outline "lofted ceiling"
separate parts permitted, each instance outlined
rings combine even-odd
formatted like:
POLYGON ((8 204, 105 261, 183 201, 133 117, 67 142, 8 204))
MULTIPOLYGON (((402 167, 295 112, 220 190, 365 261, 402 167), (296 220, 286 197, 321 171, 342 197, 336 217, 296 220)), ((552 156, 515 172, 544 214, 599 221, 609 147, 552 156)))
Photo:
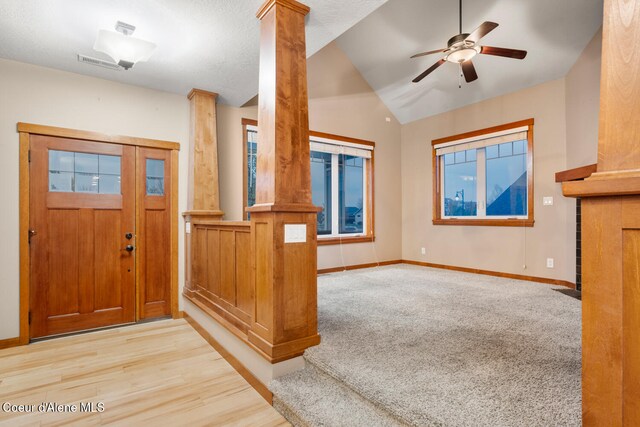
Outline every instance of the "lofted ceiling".
POLYGON ((447 40, 458 33, 458 0, 390 0, 338 38, 337 43, 399 121, 405 123, 477 102, 565 76, 578 57, 602 24, 603 0, 463 0, 463 32, 470 32, 485 20, 499 23, 499 27, 482 39, 479 44, 527 50, 529 54, 523 61, 479 54, 473 59, 479 79, 468 84, 463 81, 459 89, 459 66, 447 62, 417 84, 410 81, 441 58, 438 54, 409 59, 415 53, 446 47, 447 40))
MULTIPOLYGON (((259 22, 254 15, 265 0, 214 0, 208 1, 160 0, 4 0, 0 4, 0 57, 160 90, 184 94, 194 87, 219 93, 220 102, 239 107, 258 93, 259 22), (112 29, 118 20, 137 26, 134 36, 157 43, 158 49, 148 62, 138 64, 130 71, 118 71, 84 64, 77 62, 77 53, 109 61, 108 56, 94 51, 92 47, 99 29, 112 29)), ((387 0, 303 0, 312 9, 307 19, 307 55, 310 56, 383 4, 387 0)))

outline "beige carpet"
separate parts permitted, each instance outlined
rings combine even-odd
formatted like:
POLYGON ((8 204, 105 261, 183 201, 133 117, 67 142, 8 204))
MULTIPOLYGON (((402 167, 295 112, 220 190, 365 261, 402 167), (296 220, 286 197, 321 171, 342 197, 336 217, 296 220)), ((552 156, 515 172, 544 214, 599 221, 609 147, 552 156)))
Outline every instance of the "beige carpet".
POLYGON ((307 370, 276 380, 271 384, 277 407, 297 425, 388 425, 396 423, 424 426, 563 426, 580 425, 581 407, 580 344, 580 301, 554 291, 554 287, 542 284, 404 265, 399 265, 320 276, 318 286, 321 345, 308 350, 305 357, 312 366, 307 370))

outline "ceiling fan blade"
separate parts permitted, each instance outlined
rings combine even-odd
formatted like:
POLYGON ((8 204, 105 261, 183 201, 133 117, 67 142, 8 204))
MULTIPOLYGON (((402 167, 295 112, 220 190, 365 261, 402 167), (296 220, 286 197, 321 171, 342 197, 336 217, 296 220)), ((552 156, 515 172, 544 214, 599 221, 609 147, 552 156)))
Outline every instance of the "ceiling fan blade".
POLYGON ((412 80, 414 83, 418 83, 420 81, 429 74, 436 69, 446 62, 446 60, 445 59, 441 59, 429 68, 412 80))
POLYGON ((483 23, 471 33, 470 32, 469 36, 464 40, 469 41, 476 43, 483 37, 490 32, 500 25, 491 21, 487 21, 483 23))
POLYGON ((412 59, 418 57, 429 55, 437 53, 442 53, 446 51, 448 49, 437 49, 439 50, 434 50, 420 53, 413 55, 410 58, 412 59))
POLYGON ((478 79, 478 75, 477 74, 474 66, 471 60, 467 60, 467 61, 461 63, 462 71, 464 75, 466 82, 469 83, 478 79))
POLYGON ((527 56, 527 51, 514 49, 494 47, 488 46, 482 46, 480 52, 482 54, 498 56, 516 59, 523 59, 527 56))

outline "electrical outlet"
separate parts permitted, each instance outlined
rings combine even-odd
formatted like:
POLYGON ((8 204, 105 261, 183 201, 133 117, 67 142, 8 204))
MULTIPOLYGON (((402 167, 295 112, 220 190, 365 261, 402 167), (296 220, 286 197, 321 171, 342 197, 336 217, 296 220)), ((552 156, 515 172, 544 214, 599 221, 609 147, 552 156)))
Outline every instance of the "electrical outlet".
POLYGON ((552 206, 553 204, 553 197, 551 196, 546 196, 544 197, 543 198, 543 206, 552 206))
POLYGON ((547 258, 546 263, 547 268, 554 268, 554 259, 552 258, 547 258))
POLYGON ((421 254, 424 255, 426 254, 426 248, 422 247, 421 250, 421 254))

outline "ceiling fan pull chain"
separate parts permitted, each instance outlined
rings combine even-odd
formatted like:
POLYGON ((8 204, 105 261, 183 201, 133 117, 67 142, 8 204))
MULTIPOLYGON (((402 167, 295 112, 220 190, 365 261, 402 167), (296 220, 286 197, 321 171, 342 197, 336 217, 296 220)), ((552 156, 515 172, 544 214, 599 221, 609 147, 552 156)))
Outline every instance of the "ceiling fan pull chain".
POLYGON ((459 89, 461 89, 461 85, 463 73, 462 68, 462 63, 459 63, 460 70, 459 79, 459 89))

